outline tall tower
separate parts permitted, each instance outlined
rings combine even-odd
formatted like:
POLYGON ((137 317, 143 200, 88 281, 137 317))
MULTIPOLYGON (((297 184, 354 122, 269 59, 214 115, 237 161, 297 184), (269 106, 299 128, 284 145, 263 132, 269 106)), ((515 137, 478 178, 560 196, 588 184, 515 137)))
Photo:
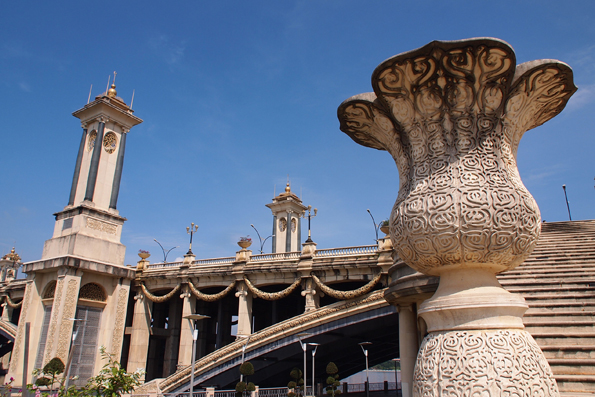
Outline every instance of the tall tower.
POLYGON ((117 94, 114 83, 110 89, 82 108, 72 114, 81 120, 83 131, 75 167, 68 204, 62 211, 55 214, 56 220, 53 237, 45 243, 42 259, 46 259, 66 255, 73 255, 118 265, 124 265, 125 246, 120 243, 122 228, 125 218, 121 217, 116 209, 123 166, 127 133, 134 126, 143 121, 134 115, 132 110, 117 94))
POLYGON ((301 219, 307 207, 302 204, 302 200, 293 193, 291 191, 289 183, 286 184, 285 191, 274 198, 272 203, 265 205, 271 209, 273 216, 273 235, 272 239, 273 253, 277 253, 297 251, 301 251, 301 219))
POLYGON ((41 260, 25 263, 23 271, 28 275, 18 328, 11 359, 9 374, 19 382, 23 379, 30 383, 32 368, 41 368, 56 356, 66 363, 70 352, 72 357, 71 375, 78 375, 77 385, 84 384, 89 377, 97 374, 102 365, 98 350, 102 345, 119 360, 125 341, 125 320, 131 281, 135 276, 134 268, 124 266, 125 247, 120 241, 123 223, 126 219, 120 216, 116 208, 124 160, 126 137, 132 127, 142 122, 122 99, 116 96, 116 87, 113 83, 108 91, 96 97, 94 101, 72 114, 81 120, 83 130, 68 203, 63 210, 55 214, 55 225, 52 238, 46 241, 41 260), (71 350, 70 343, 74 335, 78 335, 71 350), (28 339, 28 349, 24 348, 28 339))

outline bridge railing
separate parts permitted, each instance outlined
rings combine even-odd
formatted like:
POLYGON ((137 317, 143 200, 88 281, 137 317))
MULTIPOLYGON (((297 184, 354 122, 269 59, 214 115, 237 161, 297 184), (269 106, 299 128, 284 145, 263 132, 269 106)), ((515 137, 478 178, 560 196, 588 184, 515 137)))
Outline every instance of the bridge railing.
MULTIPOLYGON (((314 259, 318 258, 354 256, 363 255, 375 255, 378 251, 378 245, 367 245, 365 246, 357 246, 316 250, 314 254, 314 259)), ((258 254, 249 256, 248 263, 264 263, 290 261, 299 261, 302 255, 299 250, 294 252, 264 254, 258 254)), ((222 266, 231 265, 236 261, 236 257, 225 257, 221 258, 198 259, 192 262, 191 267, 208 267, 209 265, 222 266)), ((147 265, 146 270, 158 270, 166 268, 173 268, 182 266, 183 262, 168 262, 166 263, 156 263, 147 265)))

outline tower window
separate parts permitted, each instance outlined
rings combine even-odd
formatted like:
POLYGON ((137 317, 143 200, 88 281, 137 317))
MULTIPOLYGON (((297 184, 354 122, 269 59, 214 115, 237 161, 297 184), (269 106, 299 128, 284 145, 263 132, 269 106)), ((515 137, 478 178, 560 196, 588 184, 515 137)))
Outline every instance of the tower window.
POLYGON ((97 136, 97 132, 96 130, 92 130, 89 135, 87 149, 89 152, 93 150, 97 136))
POLYGON ((116 149, 117 143, 117 139, 116 134, 112 132, 108 132, 104 137, 103 142, 103 146, 105 151, 110 154, 113 153, 116 149))
POLYGON ((281 218, 279 221, 279 229, 282 233, 283 232, 287 229, 287 222, 286 218, 281 218))

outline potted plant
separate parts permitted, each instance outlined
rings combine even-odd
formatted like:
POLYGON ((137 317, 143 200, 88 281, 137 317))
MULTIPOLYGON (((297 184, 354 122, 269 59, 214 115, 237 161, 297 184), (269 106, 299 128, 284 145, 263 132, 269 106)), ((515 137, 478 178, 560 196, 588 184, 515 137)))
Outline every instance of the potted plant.
POLYGON ((138 256, 143 260, 145 260, 150 257, 150 253, 149 251, 140 249, 138 252, 138 256))
POLYGON ((380 230, 387 235, 389 234, 389 220, 387 219, 385 220, 383 220, 380 224, 380 230))
POLYGON ((243 249, 247 249, 252 243, 252 239, 248 236, 244 237, 240 237, 240 239, 237 244, 243 249))

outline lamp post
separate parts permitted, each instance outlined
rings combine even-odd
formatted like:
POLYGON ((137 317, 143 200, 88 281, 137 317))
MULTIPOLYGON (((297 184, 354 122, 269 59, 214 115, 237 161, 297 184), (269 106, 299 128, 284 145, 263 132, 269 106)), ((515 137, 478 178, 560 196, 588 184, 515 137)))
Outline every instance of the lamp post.
POLYGON ((163 252, 164 258, 163 263, 166 263, 167 261, 167 256, 173 249, 178 248, 180 247, 178 246, 170 248, 167 252, 166 252, 164 248, 160 242, 155 239, 154 240, 161 248, 163 252))
POLYGON ((308 333, 301 333, 297 335, 299 338, 299 342, 303 351, 303 376, 304 386, 303 384, 304 392, 304 397, 306 396, 307 383, 306 380, 307 379, 306 372, 306 357, 307 343, 303 342, 302 341, 303 338, 307 338, 311 335, 308 333))
POLYGON ((68 386, 70 374, 71 365, 73 357, 74 346, 78 332, 78 327, 76 326, 78 321, 85 321, 82 319, 70 318, 67 320, 73 321, 73 330, 71 342, 70 350, 67 361, 67 369, 65 373, 65 378, 64 382, 65 390, 68 390, 68 386))
POLYGON ((394 362, 395 381, 395 392, 397 397, 398 397, 398 386, 397 367, 397 363, 401 364, 400 363, 400 358, 395 358, 391 360, 394 362))
POLYGON ((369 397, 369 387, 368 358, 368 351, 364 346, 370 345, 373 343, 369 342, 361 342, 359 344, 365 356, 366 368, 366 397, 369 397))
POLYGON ((374 218, 369 209, 367 209, 367 211, 371 217, 373 221, 375 231, 376 239, 375 241, 378 241, 378 230, 380 225, 377 225, 374 218))
POLYGON ((187 231, 187 234, 190 234, 190 239, 189 250, 186 255, 194 255, 192 251, 192 243, 193 235, 197 230, 199 227, 193 223, 192 222, 190 227, 186 227, 187 231))
POLYGON ((252 223, 251 226, 255 231, 256 231, 260 241, 260 253, 263 254, 263 250, 264 244, 268 239, 275 236, 274 234, 271 235, 267 237, 263 240, 260 235, 258 231, 252 223))
POLYGON ((308 345, 313 346, 315 347, 312 351, 312 396, 315 396, 315 356, 317 349, 320 344, 318 343, 308 343, 308 345))
MULTIPOLYGON (((242 350, 241 365, 245 364, 244 363, 245 357, 245 352, 250 339, 251 335, 245 336, 247 335, 241 335, 237 336, 240 338, 244 338, 246 339, 244 345, 242 346, 242 350)), ((240 382, 243 382, 243 375, 240 371, 240 382)))
POLYGON ((564 192, 565 197, 568 213, 570 222, 572 220, 570 211, 569 204, 566 191, 566 185, 564 184, 562 185, 564 192))
POLYGON ((306 216, 304 210, 303 216, 308 218, 308 238, 305 242, 309 243, 313 242, 311 238, 311 218, 315 217, 317 214, 317 208, 314 208, 314 215, 311 215, 311 211, 312 207, 310 204, 307 209, 308 211, 308 215, 306 216))
MULTIPOLYGON (((193 323, 193 338, 192 351, 191 378, 189 390, 189 397, 193 397, 193 393, 195 365, 196 343, 198 336, 198 330, 195 323, 199 320, 210 318, 210 316, 203 315, 199 314, 191 314, 183 317, 183 318, 187 319, 193 323)), ((189 252, 191 253, 191 249, 189 252)))

